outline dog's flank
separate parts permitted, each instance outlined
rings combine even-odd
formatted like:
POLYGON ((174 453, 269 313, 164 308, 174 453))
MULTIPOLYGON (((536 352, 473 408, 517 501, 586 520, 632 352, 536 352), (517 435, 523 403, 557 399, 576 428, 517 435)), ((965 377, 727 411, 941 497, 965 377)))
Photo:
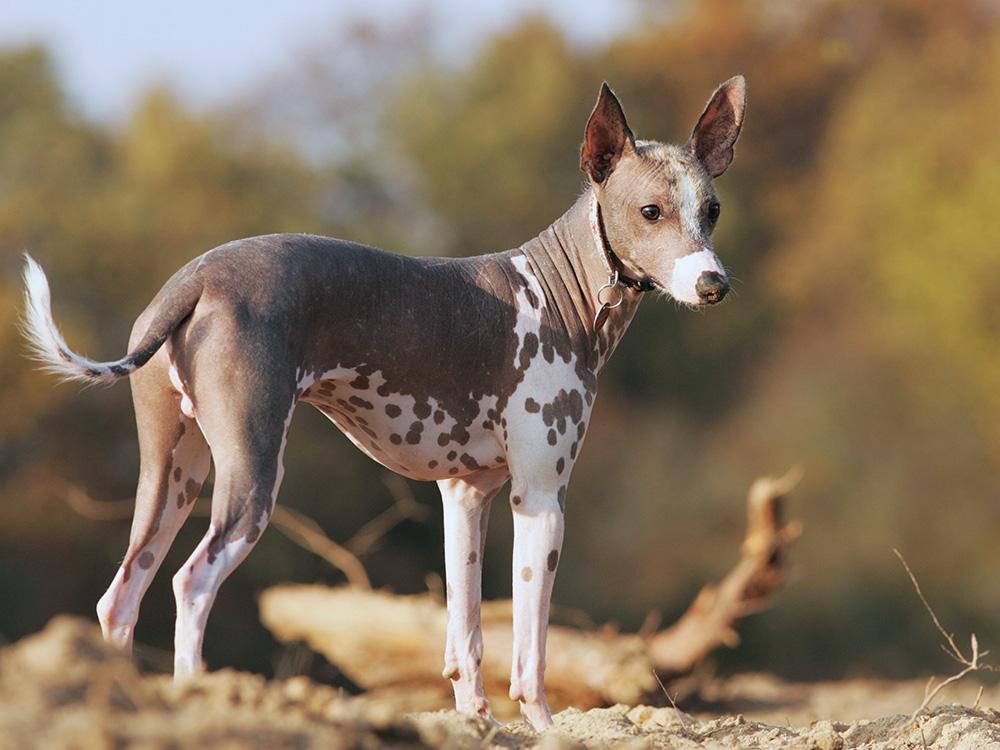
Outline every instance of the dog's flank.
POLYGON ((132 374, 149 360, 196 305, 200 292, 179 279, 180 273, 163 290, 168 296, 143 338, 125 357, 114 361, 98 362, 76 353, 69 347, 54 321, 51 309, 51 293, 48 280, 42 268, 29 254, 24 253, 25 265, 23 276, 25 287, 25 307, 21 325, 28 343, 30 356, 41 364, 42 369, 57 375, 64 381, 76 381, 92 384, 100 383, 109 384, 132 374))

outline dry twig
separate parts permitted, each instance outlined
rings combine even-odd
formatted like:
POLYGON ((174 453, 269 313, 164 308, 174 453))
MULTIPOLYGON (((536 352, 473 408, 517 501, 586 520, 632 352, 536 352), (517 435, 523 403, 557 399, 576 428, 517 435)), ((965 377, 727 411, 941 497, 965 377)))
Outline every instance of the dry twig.
POLYGON ((972 672, 983 670, 994 671, 994 666, 983 663, 981 659, 990 653, 989 651, 980 651, 976 633, 970 635, 970 655, 966 656, 957 644, 954 635, 945 629, 923 593, 918 581, 901 553, 895 547, 893 551, 901 563, 909 577, 918 596, 929 614, 934 625, 944 639, 943 650, 954 660, 964 667, 959 672, 943 680, 931 689, 933 677, 925 689, 925 699, 911 716, 912 723, 930 704, 939 693, 949 685, 959 681, 972 672))
MULTIPOLYGON (((359 556, 373 549, 379 540, 403 519, 423 519, 429 511, 416 502, 404 482, 385 482, 394 498, 393 505, 361 528, 346 546, 335 543, 312 518, 283 506, 275 506, 271 516, 271 524, 293 542, 322 558, 343 573, 351 585, 371 590, 371 584, 359 556)), ((96 501, 79 486, 67 482, 65 492, 66 501, 74 511, 87 518, 103 521, 124 520, 130 518, 134 510, 134 500, 96 501)), ((209 498, 200 498, 191 514, 208 518, 211 512, 209 498)))

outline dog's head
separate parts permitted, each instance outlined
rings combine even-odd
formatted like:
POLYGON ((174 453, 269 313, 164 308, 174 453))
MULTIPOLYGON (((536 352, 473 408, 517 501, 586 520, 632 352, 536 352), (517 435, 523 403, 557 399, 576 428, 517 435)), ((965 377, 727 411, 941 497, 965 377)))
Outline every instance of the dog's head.
POLYGON ((719 302, 730 288, 728 278, 714 251, 710 237, 721 212, 712 181, 729 167, 745 113, 745 80, 738 75, 721 85, 714 93, 684 147, 634 140, 619 101, 605 83, 587 125, 581 153, 581 168, 586 173, 599 202, 608 244, 624 265, 625 273, 636 280, 647 282, 685 304, 700 306, 719 302))

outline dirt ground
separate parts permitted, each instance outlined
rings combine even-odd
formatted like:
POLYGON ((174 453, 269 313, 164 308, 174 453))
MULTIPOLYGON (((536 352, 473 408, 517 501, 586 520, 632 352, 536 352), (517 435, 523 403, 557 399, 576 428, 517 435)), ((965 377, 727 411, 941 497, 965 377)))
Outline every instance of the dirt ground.
POLYGON ((60 616, 43 631, 0 651, 0 750, 31 748, 423 748, 481 748, 558 750, 564 748, 814 748, 818 750, 845 748, 942 748, 969 749, 1000 748, 1000 687, 987 688, 974 709, 979 687, 972 681, 948 691, 945 699, 959 703, 935 707, 914 723, 908 716, 921 701, 925 683, 861 681, 792 685, 764 675, 747 675, 704 686, 696 699, 685 704, 691 714, 663 707, 615 707, 582 712, 569 708, 556 715, 556 727, 538 736, 519 720, 499 728, 447 711, 406 713, 391 698, 352 698, 300 676, 280 683, 228 670, 212 673, 183 689, 174 689, 168 677, 140 675, 129 659, 106 647, 93 623, 60 616))

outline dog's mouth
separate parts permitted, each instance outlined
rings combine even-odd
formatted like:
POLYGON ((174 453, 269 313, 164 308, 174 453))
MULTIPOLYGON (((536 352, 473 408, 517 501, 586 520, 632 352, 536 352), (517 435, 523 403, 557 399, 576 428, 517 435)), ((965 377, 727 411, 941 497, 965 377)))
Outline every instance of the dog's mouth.
POLYGON ((655 291, 668 296, 690 307, 699 308, 716 305, 724 299, 730 290, 730 282, 725 274, 714 271, 703 271, 698 277, 694 286, 694 298, 686 297, 682 299, 676 296, 671 290, 670 285, 664 283, 655 276, 636 265, 636 273, 632 276, 634 287, 643 292, 655 291))

